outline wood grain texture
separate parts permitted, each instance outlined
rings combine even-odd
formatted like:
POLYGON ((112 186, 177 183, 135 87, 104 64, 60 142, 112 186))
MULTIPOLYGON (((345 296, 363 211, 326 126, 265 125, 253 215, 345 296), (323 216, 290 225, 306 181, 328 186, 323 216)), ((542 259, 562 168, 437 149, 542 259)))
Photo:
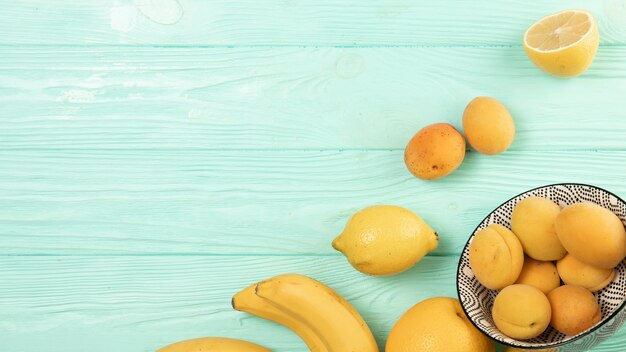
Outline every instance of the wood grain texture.
POLYGON ((448 177, 437 181, 422 181, 415 178, 405 169, 402 151, 288 151, 276 152, 254 151, 141 151, 4 151, 0 154, 0 209, 0 247, 3 254, 108 254, 141 253, 164 254, 189 253, 203 254, 340 255, 329 246, 351 215, 359 209, 372 204, 397 204, 416 211, 440 233, 440 245, 435 253, 441 255, 460 253, 468 235, 491 210, 509 198, 530 188, 552 183, 577 182, 594 184, 626 197, 623 176, 626 172, 626 151, 507 152, 499 156, 489 157, 471 152, 457 171, 448 177))
POLYGON ((232 309, 229 301, 233 294, 251 283, 285 272, 298 272, 325 282, 347 298, 360 311, 375 333, 379 344, 383 345, 389 330, 397 318, 407 309, 421 299, 435 295, 456 296, 455 281, 456 259, 452 257, 428 257, 417 267, 403 274, 387 278, 368 277, 355 271, 339 258, 299 257, 237 257, 149 256, 145 257, 0 257, 0 328, 3 332, 0 342, 0 350, 27 352, 51 351, 62 346, 68 352, 98 351, 147 352, 169 343, 184 339, 203 336, 224 336, 249 339, 277 351, 307 351, 296 335, 277 325, 232 309), (70 338, 62 343, 61 335, 70 338), (55 347, 49 348, 51 340, 55 347))
MULTIPOLYGON (((230 308, 230 298, 234 293, 253 282, 286 272, 296 272, 311 276, 334 288, 354 305, 368 323, 381 347, 395 321, 412 305, 425 298, 436 296, 456 297, 455 281, 457 257, 426 257, 413 269, 396 276, 375 278, 362 275, 346 265, 340 258, 301 257, 243 257, 145 256, 61 257, 0 257, 0 328, 3 332, 0 350, 27 352, 55 351, 62 346, 65 352, 101 351, 136 352, 152 352, 158 347, 180 340, 203 336, 223 336, 246 339, 266 346, 277 352, 303 352, 308 351, 296 335, 281 326, 230 308)), ((626 341, 626 330, 622 329, 604 344, 592 352, 618 351, 626 341)))
POLYGON ((519 45, 522 34, 529 25, 545 15, 568 8, 584 8, 593 12, 599 21, 602 44, 626 44, 626 8, 622 0, 604 0, 592 1, 576 0, 526 1, 517 0, 481 1, 443 0, 431 1, 398 0, 347 2, 330 0, 316 1, 286 0, 238 0, 200 1, 152 0, 120 1, 96 0, 79 2, 67 0, 48 1, 42 0, 3 2, 0 14, 0 44, 66 44, 81 45, 104 44, 179 45, 328 45, 332 46, 395 45, 519 45))
MULTIPOLYGON (((626 81, 626 4, 623 0, 483 1, 443 0, 334 1, 268 0, 119 0, 59 1, 29 0, 0 3, 0 336, 0 352, 150 351, 177 340, 210 335, 242 338, 266 345, 278 352, 305 352, 305 346, 287 329, 229 308, 231 295, 252 282, 284 272, 301 272, 330 284, 352 302, 370 324, 381 347, 394 321, 415 302, 431 296, 453 296, 457 256, 470 232, 489 211, 512 196, 532 187, 559 182, 580 182, 598 185, 625 197, 626 117, 623 101, 626 81), (477 95, 497 96, 512 112, 517 122, 517 139, 508 152, 492 158, 470 152, 459 170, 444 180, 425 183, 409 175, 402 162, 402 150, 411 136, 425 124, 445 120, 459 126, 464 104, 477 95), (375 278, 358 274, 330 245, 352 213, 371 204, 398 204, 418 212, 442 234, 439 248, 411 270, 395 277, 375 278), (532 23, 550 12, 577 7, 592 10, 600 25, 601 47, 591 70, 573 81, 550 78, 531 65, 520 46, 522 32, 532 23)), ((620 352, 626 342, 625 329, 593 352, 620 352)))
POLYGON ((190 148, 218 150, 231 149, 401 149, 418 129, 429 123, 447 120, 459 127, 464 106, 477 95, 496 96, 509 108, 516 120, 517 135, 511 150, 569 150, 624 149, 626 111, 622 105, 626 82, 626 47, 602 47, 590 71, 575 80, 553 79, 532 66, 521 48, 368 48, 344 49, 322 48, 97 48, 0 48, 0 149, 133 149, 190 148))

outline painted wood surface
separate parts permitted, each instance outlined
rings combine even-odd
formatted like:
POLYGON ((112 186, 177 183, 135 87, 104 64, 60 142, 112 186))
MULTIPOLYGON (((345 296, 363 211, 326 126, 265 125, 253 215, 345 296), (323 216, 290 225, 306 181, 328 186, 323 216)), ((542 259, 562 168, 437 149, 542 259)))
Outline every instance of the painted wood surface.
POLYGON ((226 45, 355 46, 381 45, 385 46, 408 45, 446 46, 489 45, 519 45, 522 33, 531 24, 545 15, 569 8, 586 8, 597 16, 604 44, 622 44, 626 39, 626 7, 622 0, 567 0, 533 1, 513 0, 479 1, 443 0, 432 1, 416 0, 356 1, 252 0, 183 1, 171 0, 97 0, 83 1, 61 0, 30 0, 26 1, 5 1, 0 12, 0 31, 3 43, 18 44, 70 45, 119 44, 160 45, 226 45))
POLYGON ((0 163, 11 167, 0 169, 1 214, 0 245, 4 254, 197 254, 339 255, 329 246, 332 239, 340 233, 352 213, 371 204, 396 204, 414 210, 436 228, 442 237, 436 255, 458 254, 473 229, 492 209, 522 191, 542 185, 563 182, 591 183, 625 196, 626 151, 577 151, 507 152, 494 158, 471 152, 458 170, 447 178, 432 182, 420 181, 408 173, 403 162, 403 151, 195 151, 191 150, 87 151, 35 151, 4 151, 0 153, 0 163))
MULTIPOLYGON (((4 320, 0 326, 9 336, 0 340, 0 349, 32 350, 36 347, 43 348, 67 331, 78 337, 95 338, 89 345, 96 351, 108 351, 119 342, 123 342, 122 351, 152 351, 162 345, 183 339, 210 334, 248 339, 278 350, 306 350, 304 344, 287 329, 242 312, 236 312, 230 306, 230 296, 252 283, 285 272, 299 272, 323 281, 334 287, 360 310, 376 334, 378 340, 382 345, 390 328, 400 315, 418 300, 434 295, 455 296, 455 288, 445 282, 454 280, 456 259, 452 257, 429 257, 419 266, 404 274, 386 278, 375 278, 357 274, 339 258, 297 256, 287 257, 192 256, 100 257, 6 257, 0 260, 0 273, 16 275, 14 280, 1 282, 0 308, 9 321, 4 320), (34 333, 40 337, 38 342, 28 338, 34 333), (423 285, 423 281, 439 283, 423 285), (233 268, 225 275, 224 269, 233 268)), ((66 347, 68 352, 83 352, 86 340, 66 347)))
MULTIPOLYGON (((394 321, 414 303, 431 296, 455 296, 454 279, 458 254, 471 231, 489 211, 512 196, 532 187, 559 182, 580 182, 598 185, 625 197, 626 151, 626 4, 623 0, 485 1, 439 0, 336 1, 265 0, 210 1, 138 0, 42 1, 2 2, 0 20, 0 352, 91 351, 145 352, 181 339, 211 335, 245 338, 281 352, 307 351, 297 337, 284 328, 230 309, 230 296, 252 282, 284 272, 301 272, 330 284, 353 303, 370 324, 381 347, 394 321), (358 274, 329 244, 353 212, 372 204, 399 204, 418 212, 442 233, 440 247, 412 270, 394 277, 374 278, 358 274), (493 95, 505 103, 516 119, 517 137, 509 152, 491 158, 470 151, 459 170, 447 178, 432 182, 418 181, 407 172, 401 159, 406 142, 419 128, 431 122, 448 121, 459 127, 464 104, 477 95, 493 95), (590 9, 598 19, 602 44, 592 68, 573 81, 550 78, 531 65, 519 43, 525 27, 548 13, 575 7, 590 9)), ((626 343, 626 328, 593 352, 620 352, 626 343)))
POLYGON ((472 98, 479 95, 495 96, 508 106, 516 120, 517 136, 511 150, 624 149, 626 111, 622 104, 626 87, 626 46, 602 47, 592 68, 583 76, 572 81, 548 77, 532 65, 521 48, 210 48, 48 48, 20 47, 0 47, 0 113, 5 119, 0 130, 0 149, 162 149, 190 148, 207 149, 394 149, 403 148, 414 132, 427 123, 447 121, 459 127, 463 109, 472 98))
MULTIPOLYGON (((447 284, 455 280, 457 256, 427 257, 416 267, 399 275, 388 277, 370 277, 356 273, 339 258, 300 256, 279 257, 273 256, 69 256, 14 256, 0 258, 0 275, 13 279, 0 281, 0 308, 2 312, 0 348, 4 351, 51 351, 84 352, 87 345, 91 352, 108 352, 114 348, 121 351, 149 352, 174 341, 210 334, 250 340, 278 351, 307 351, 306 347, 295 334, 278 325, 230 308, 230 296, 251 283, 280 273, 299 272, 327 283, 348 299, 359 310, 372 329, 378 342, 382 347, 390 329, 403 312, 422 299, 434 296, 456 296, 455 286, 447 284)), ((626 330, 622 330, 596 351, 619 351, 626 341, 626 330)))

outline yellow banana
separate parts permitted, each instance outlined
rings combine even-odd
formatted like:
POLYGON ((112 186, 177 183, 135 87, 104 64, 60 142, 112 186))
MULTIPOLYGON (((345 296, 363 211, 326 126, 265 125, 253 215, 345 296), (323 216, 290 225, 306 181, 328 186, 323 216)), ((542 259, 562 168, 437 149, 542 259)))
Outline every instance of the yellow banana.
POLYGON ((294 331, 307 345, 311 352, 328 352, 320 338, 314 333, 306 323, 294 317, 289 313, 283 311, 264 299, 256 295, 255 291, 257 284, 253 284, 234 295, 232 299, 232 305, 235 310, 246 312, 268 320, 270 320, 282 325, 294 331))
POLYGON ((217 337, 206 337, 182 341, 167 346, 157 350, 157 352, 272 352, 271 350, 256 344, 241 340, 217 337))
POLYGON ((278 276, 259 282, 256 287, 256 295, 267 300, 276 307, 298 319, 307 323, 325 345, 328 352, 379 352, 377 344, 368 326, 356 310, 342 297, 329 287, 306 276, 294 274, 287 274, 278 276))

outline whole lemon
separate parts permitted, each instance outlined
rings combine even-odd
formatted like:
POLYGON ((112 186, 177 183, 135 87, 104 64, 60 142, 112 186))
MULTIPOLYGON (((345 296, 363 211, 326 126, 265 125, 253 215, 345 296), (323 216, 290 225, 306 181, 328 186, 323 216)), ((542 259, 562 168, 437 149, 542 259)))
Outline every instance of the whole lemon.
POLYGON ((385 352, 491 352, 495 351, 494 343, 473 326, 463 311, 458 300, 446 297, 437 297, 427 299, 413 306, 398 320, 392 329, 387 340, 385 352))
POLYGON ((352 266, 359 271, 369 275, 389 275, 401 272, 413 266, 429 252, 435 249, 438 244, 438 234, 417 215, 409 210, 398 206, 380 205, 363 209, 353 215, 346 225, 342 233, 332 242, 332 246, 345 255, 352 266))

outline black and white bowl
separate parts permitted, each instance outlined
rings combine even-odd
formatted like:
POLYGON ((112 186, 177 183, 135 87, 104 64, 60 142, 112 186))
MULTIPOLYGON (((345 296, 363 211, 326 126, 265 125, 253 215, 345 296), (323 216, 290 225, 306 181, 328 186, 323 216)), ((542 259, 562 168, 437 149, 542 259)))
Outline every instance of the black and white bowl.
POLYGON ((477 232, 492 224, 501 224, 509 228, 513 209, 520 200, 532 196, 548 198, 563 207, 578 202, 589 202, 598 204, 612 211, 626 224, 626 202, 611 192, 594 186, 581 184, 554 184, 533 189, 520 194, 502 204, 490 213, 478 226, 471 235, 462 252, 459 262, 457 273, 457 290, 460 302, 466 314, 474 325, 481 331, 493 339, 505 345, 516 347, 522 349, 539 349, 559 347, 559 351, 586 351, 607 338, 620 328, 626 319, 626 261, 622 261, 616 268, 617 273, 613 281, 608 286, 594 294, 598 300, 602 313, 602 320, 593 327, 586 331, 574 336, 567 336, 550 327, 538 337, 527 340, 518 340, 507 337, 496 328, 491 315, 492 306, 498 291, 488 289, 479 283, 472 271, 469 262, 469 245, 477 232))

